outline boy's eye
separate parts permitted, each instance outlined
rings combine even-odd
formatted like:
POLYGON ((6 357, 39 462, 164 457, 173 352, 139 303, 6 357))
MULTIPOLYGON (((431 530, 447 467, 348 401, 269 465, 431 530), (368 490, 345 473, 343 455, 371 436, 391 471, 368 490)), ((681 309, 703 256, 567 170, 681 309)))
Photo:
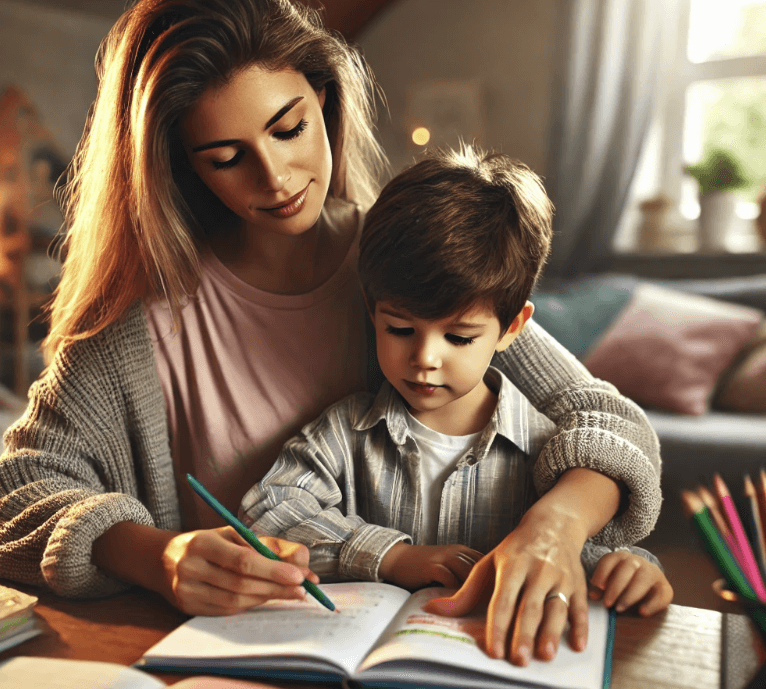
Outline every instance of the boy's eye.
POLYGON ((307 126, 307 122, 305 119, 301 119, 296 126, 289 130, 285 131, 275 132, 274 134, 275 138, 279 139, 284 141, 293 139, 297 137, 305 130, 307 126))
POLYGON ((476 339, 472 337, 466 337, 460 336, 453 334, 448 333, 445 336, 448 341, 455 345, 459 346, 463 346, 472 344, 476 339))
POLYGON ((237 164, 241 159, 244 155, 244 150, 239 150, 233 157, 228 160, 224 161, 213 161, 213 167, 218 170, 231 168, 237 164))
POLYGON ((398 328, 391 325, 386 325, 386 332, 395 336, 400 337, 404 337, 413 334, 414 329, 409 327, 400 327, 398 328))

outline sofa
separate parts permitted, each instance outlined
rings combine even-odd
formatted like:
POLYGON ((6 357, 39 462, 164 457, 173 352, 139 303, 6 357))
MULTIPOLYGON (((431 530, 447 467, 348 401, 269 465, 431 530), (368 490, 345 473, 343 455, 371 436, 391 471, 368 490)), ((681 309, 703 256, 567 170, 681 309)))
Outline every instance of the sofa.
POLYGON ((650 537, 652 547, 698 548, 697 536, 683 513, 679 491, 702 484, 709 486, 714 472, 722 475, 734 496, 741 495, 745 472, 755 479, 766 460, 766 274, 744 277, 697 280, 644 280, 623 274, 588 275, 573 281, 543 283, 533 296, 536 320, 579 357, 594 375, 614 383, 625 394, 641 404, 658 435, 661 444, 663 507, 655 532, 650 537))
MULTIPOLYGON (((711 408, 701 415, 685 415, 657 409, 647 409, 647 414, 660 440, 663 463, 662 483, 664 499, 663 507, 654 536, 655 542, 677 546, 696 545, 696 535, 683 515, 679 493, 683 488, 692 488, 698 484, 710 485, 711 478, 716 471, 722 476, 733 493, 741 491, 744 474, 757 477, 761 468, 766 469, 766 412, 757 413, 731 410, 717 407, 714 390, 711 408)), ((766 313, 766 274, 742 278, 666 281, 662 284, 671 288, 757 309, 766 313)))

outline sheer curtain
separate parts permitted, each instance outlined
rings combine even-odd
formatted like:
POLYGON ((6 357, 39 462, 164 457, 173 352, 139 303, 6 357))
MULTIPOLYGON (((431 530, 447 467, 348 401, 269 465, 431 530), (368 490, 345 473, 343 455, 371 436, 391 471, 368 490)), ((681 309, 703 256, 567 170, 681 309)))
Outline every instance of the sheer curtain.
POLYGON ((612 252, 612 241, 625 206, 642 147, 659 97, 665 64, 672 51, 678 31, 679 0, 571 0, 567 5, 567 15, 562 24, 558 102, 554 106, 548 179, 546 185, 556 206, 555 233, 552 256, 545 274, 551 278, 568 278, 605 267, 612 252))

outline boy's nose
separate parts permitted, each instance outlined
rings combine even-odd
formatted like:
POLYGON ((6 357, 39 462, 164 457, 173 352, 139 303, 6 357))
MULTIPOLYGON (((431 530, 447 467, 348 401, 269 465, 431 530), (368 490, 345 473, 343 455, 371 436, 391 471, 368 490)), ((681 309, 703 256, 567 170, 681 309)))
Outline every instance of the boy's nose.
POLYGON ((426 369, 434 369, 441 367, 441 359, 437 348, 433 343, 425 342, 416 343, 412 351, 411 362, 413 366, 426 369))

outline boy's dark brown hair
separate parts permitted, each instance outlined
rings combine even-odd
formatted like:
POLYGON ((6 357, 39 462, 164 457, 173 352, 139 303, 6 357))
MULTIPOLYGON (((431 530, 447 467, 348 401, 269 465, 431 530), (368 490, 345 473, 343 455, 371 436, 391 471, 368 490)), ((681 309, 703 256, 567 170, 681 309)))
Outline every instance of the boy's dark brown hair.
POLYGON ((496 315, 504 332, 525 304, 549 254, 552 234, 553 207, 538 176, 525 165, 503 154, 486 152, 465 145, 460 151, 436 151, 398 175, 387 184, 366 217, 360 243, 359 272, 364 292, 371 310, 378 300, 388 301, 417 317, 432 320, 463 312, 480 303, 485 304, 496 315))

